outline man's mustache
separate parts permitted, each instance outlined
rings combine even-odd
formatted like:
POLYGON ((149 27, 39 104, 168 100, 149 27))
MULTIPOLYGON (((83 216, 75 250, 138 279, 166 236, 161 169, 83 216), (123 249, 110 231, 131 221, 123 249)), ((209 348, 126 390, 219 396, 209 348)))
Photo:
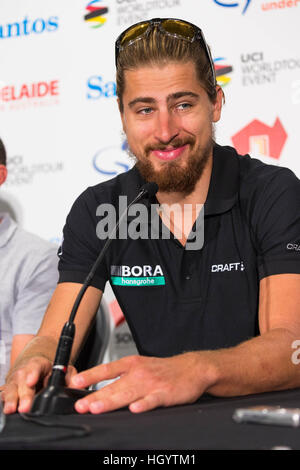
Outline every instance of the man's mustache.
POLYGON ((185 145, 189 145, 193 146, 195 142, 195 140, 191 138, 187 138, 183 139, 175 139, 172 141, 165 144, 161 143, 150 145, 145 148, 145 152, 147 156, 151 151, 153 151, 157 150, 164 151, 168 149, 175 149, 179 147, 181 147, 185 145))

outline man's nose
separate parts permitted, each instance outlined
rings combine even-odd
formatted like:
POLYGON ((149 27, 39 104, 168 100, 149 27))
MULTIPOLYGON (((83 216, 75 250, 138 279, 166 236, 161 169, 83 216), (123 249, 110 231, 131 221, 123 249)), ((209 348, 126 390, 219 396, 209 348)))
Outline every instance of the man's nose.
POLYGON ((167 110, 165 111, 160 111, 157 116, 156 127, 155 132, 155 136, 157 140, 164 144, 167 144, 173 140, 179 133, 178 124, 177 126, 176 120, 172 113, 167 110))

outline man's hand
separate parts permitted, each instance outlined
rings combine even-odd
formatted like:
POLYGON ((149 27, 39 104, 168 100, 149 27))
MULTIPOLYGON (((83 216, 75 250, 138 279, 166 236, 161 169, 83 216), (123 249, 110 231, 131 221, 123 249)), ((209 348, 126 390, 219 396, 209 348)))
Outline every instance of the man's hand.
POLYGON ((192 352, 168 358, 151 358, 140 356, 129 356, 110 363, 97 366, 72 377, 71 382, 71 387, 86 387, 101 381, 119 378, 112 383, 76 402, 75 409, 80 413, 90 412, 95 414, 110 411, 128 406, 131 411, 137 413, 147 411, 159 407, 164 407, 195 402, 215 380, 213 368, 208 366, 204 367, 204 361, 199 358, 202 353, 192 352))
MULTIPOLYGON (((46 385, 52 370, 52 363, 46 358, 41 356, 37 356, 25 360, 15 368, 11 369, 7 378, 6 383, 1 389, 1 397, 4 403, 4 413, 7 414, 15 413, 16 411, 26 413, 30 411, 33 399, 37 391, 46 385)), ((76 374, 76 370, 70 366, 66 377, 66 382, 69 383, 72 375, 76 374)))

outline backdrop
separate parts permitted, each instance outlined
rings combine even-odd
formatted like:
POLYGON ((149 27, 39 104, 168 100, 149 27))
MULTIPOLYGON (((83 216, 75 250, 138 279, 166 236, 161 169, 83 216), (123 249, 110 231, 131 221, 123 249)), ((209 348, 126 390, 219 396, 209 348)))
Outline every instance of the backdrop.
MULTIPOLYGON (((201 27, 211 48, 219 84, 223 87, 226 99, 221 120, 216 129, 217 143, 234 146, 240 153, 248 153, 268 163, 289 167, 300 177, 300 163, 298 155, 300 98, 300 62, 299 39, 300 0, 92 0, 1 0, 0 9, 0 136, 6 145, 8 156, 8 179, 0 190, 1 208, 9 208, 24 228, 59 245, 65 219, 75 198, 86 188, 128 170, 131 165, 126 153, 126 143, 121 127, 115 95, 114 41, 118 34, 132 23, 153 17, 174 17, 186 19, 201 27)), ((134 351, 132 339, 109 285, 104 294, 110 310, 112 327, 111 354, 115 347, 123 354, 134 351)))

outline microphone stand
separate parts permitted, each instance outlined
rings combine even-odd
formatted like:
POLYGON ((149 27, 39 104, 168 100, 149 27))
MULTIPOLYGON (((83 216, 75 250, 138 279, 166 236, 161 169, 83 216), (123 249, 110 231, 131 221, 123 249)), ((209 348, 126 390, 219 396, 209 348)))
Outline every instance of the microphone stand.
POLYGON ((76 298, 68 321, 64 324, 57 347, 56 354, 52 369, 52 373, 48 381, 48 385, 35 396, 29 415, 33 416, 37 416, 61 414, 69 414, 75 412, 74 405, 77 400, 91 393, 93 390, 66 388, 65 377, 68 367, 75 334, 75 325, 74 320, 81 301, 91 281, 107 250, 113 239, 113 235, 117 232, 119 226, 131 206, 144 197, 154 196, 158 189, 157 183, 147 183, 141 189, 139 193, 136 197, 127 207, 119 219, 104 245, 99 255, 86 278, 76 298))

